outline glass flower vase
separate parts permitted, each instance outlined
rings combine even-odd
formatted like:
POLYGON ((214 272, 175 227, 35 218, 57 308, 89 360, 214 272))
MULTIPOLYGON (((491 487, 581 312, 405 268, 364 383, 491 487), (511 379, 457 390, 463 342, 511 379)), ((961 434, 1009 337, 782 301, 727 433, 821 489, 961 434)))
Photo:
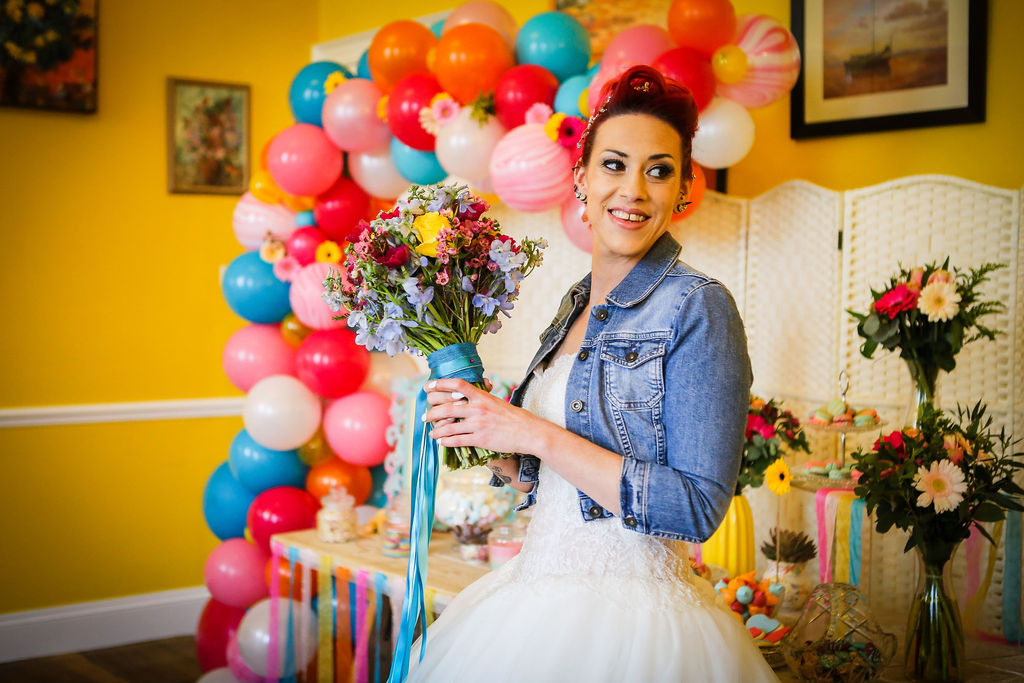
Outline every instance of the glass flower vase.
POLYGON ((702 546, 702 561, 706 564, 716 565, 725 569, 731 578, 755 569, 755 556, 752 512, 748 500, 742 495, 735 495, 722 522, 716 531, 702 546))
POLYGON ((912 386, 910 398, 903 421, 905 427, 919 427, 925 404, 935 408, 936 389, 940 370, 937 366, 928 364, 912 359, 906 359, 906 363, 911 379, 912 386))
POLYGON ((904 673, 911 681, 963 681, 964 649, 964 635, 957 602, 952 590, 951 567, 955 547, 947 543, 925 543, 916 547, 920 563, 920 575, 917 591, 912 601, 904 642, 904 673))

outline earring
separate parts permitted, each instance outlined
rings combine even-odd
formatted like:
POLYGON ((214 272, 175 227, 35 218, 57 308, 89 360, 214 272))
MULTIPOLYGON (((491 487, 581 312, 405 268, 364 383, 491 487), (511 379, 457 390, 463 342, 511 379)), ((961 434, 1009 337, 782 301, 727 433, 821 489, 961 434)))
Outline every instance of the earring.
POLYGON ((585 193, 581 192, 577 185, 574 184, 573 191, 574 195, 578 201, 585 203, 587 199, 587 195, 585 193))
POLYGON ((679 214, 683 213, 686 209, 692 202, 687 201, 683 201, 683 199, 681 196, 680 202, 676 205, 675 209, 675 213, 679 214))

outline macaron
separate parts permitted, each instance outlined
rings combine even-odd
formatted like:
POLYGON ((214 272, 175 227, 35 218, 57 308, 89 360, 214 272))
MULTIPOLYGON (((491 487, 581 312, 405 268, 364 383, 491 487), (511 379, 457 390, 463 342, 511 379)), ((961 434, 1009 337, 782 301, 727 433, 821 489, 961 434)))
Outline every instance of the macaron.
POLYGON ((812 414, 812 419, 823 423, 827 423, 831 422, 833 414, 825 409, 818 409, 812 414))
POLYGON ((878 413, 874 409, 870 409, 865 409, 861 410, 856 413, 855 417, 866 416, 870 416, 876 418, 878 413))
POLYGON ((857 415, 853 421, 854 426, 860 427, 869 426, 873 426, 876 422, 876 417, 869 415, 857 415))
POLYGON ((835 399, 827 406, 827 410, 834 416, 839 415, 846 412, 847 408, 846 402, 841 399, 835 399))

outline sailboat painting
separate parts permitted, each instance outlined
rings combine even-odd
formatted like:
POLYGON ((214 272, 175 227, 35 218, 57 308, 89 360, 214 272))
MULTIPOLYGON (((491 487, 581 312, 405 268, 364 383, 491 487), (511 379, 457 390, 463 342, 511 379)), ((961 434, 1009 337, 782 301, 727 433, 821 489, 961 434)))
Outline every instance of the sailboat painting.
POLYGON ((948 0, 823 0, 823 19, 824 99, 946 84, 948 79, 948 0))

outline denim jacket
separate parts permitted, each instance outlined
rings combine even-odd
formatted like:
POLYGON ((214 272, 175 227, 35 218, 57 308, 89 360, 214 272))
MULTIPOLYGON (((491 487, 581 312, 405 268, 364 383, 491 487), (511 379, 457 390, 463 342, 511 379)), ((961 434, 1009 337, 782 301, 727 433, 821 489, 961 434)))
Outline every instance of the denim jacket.
MULTIPOLYGON (((606 304, 591 308, 585 334, 568 379, 565 412, 566 429, 624 457, 620 477, 621 523, 630 530, 659 537, 696 542, 707 540, 720 524, 731 501, 740 465, 752 377, 743 325, 731 294, 722 284, 679 261, 680 245, 666 232, 606 298, 606 304)), ((561 344, 573 322, 589 303, 590 274, 568 291, 551 325, 541 336, 541 346, 529 366, 526 377, 510 398, 519 407, 533 372, 561 344)), ((580 513, 585 521, 613 516, 583 492, 578 492, 580 513)), ((539 458, 520 454, 519 482, 538 482, 539 458)), ((536 484, 520 509, 536 503, 536 484)), ((493 476, 490 484, 501 487, 501 480, 493 476)))

